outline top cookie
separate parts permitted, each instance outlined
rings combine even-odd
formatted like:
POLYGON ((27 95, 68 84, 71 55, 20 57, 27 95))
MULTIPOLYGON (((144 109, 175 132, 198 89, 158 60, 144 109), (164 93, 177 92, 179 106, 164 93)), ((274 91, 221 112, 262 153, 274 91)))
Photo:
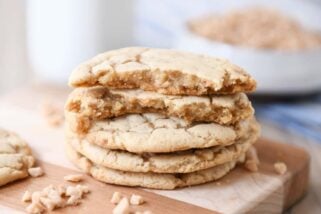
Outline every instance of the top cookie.
POLYGON ((255 80, 241 68, 224 59, 216 58, 207 56, 172 50, 144 48, 140 47, 128 47, 103 53, 79 65, 72 73, 69 80, 69 85, 73 87, 103 86, 112 88, 123 89, 142 89, 148 91, 153 91, 164 94, 173 95, 198 95, 221 94, 227 94, 239 92, 249 92, 254 90, 256 86, 255 80))

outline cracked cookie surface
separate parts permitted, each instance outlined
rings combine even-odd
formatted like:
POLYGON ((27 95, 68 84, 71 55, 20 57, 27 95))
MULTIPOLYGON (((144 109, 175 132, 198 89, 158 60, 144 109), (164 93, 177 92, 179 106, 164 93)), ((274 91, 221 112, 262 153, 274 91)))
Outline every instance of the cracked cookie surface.
POLYGON ((244 93, 239 93, 234 95, 198 97, 196 96, 175 96, 165 95, 154 92, 149 92, 141 90, 112 90, 102 87, 94 87, 92 88, 77 88, 70 95, 65 107, 66 112, 72 112, 77 114, 78 126, 76 123, 74 131, 81 133, 85 133, 90 127, 92 121, 111 118, 121 116, 126 114, 141 113, 159 113, 166 116, 172 116, 181 118, 189 122, 213 122, 225 125, 233 124, 254 114, 254 111, 249 100, 244 93))
POLYGON ((95 164, 104 166, 108 168, 124 171, 139 172, 171 173, 188 173, 213 167, 236 159, 246 152, 257 139, 259 134, 252 131, 248 138, 239 140, 233 144, 228 146, 219 146, 202 149, 198 149, 188 150, 180 152, 164 153, 159 154, 155 153, 145 153, 139 154, 123 151, 106 149, 90 143, 85 140, 73 139, 67 139, 68 143, 78 152, 87 158, 95 164))
POLYGON ((256 83, 254 79, 241 68, 224 59, 217 58, 185 52, 172 50, 137 47, 129 47, 100 54, 93 58, 81 64, 74 69, 69 79, 69 85, 73 87, 82 87, 103 86, 111 88, 124 89, 142 89, 146 91, 154 91, 162 94, 175 95, 197 95, 222 94, 254 91, 256 87, 256 83))
POLYGON ((7 184, 16 180, 24 178, 28 176, 28 169, 34 165, 35 160, 31 153, 31 151, 26 142, 20 138, 17 134, 10 132, 0 128, 0 186, 7 184))
POLYGON ((201 184, 217 180, 224 176, 233 169, 238 162, 244 162, 244 154, 239 159, 235 160, 210 168, 189 173, 180 174, 180 173, 173 174, 167 173, 155 173, 149 172, 145 173, 139 172, 129 172, 111 169, 100 165, 95 164, 85 157, 76 151, 67 143, 65 143, 67 156, 75 165, 83 171, 89 174, 96 179, 103 182, 113 184, 129 186, 137 186, 156 189, 172 189, 201 184))
POLYGON ((147 152, 156 153, 173 152, 197 148, 206 148, 219 145, 228 145, 232 144, 237 140, 241 138, 248 137, 250 130, 258 130, 259 126, 253 117, 241 121, 233 126, 225 126, 214 123, 204 123, 188 124, 183 120, 176 117, 166 117, 162 115, 154 113, 138 114, 133 114, 115 118, 109 120, 95 121, 87 133, 82 135, 78 134, 72 130, 73 123, 77 120, 72 113, 67 113, 66 136, 70 138, 77 138, 86 140, 91 143, 109 149, 115 149, 124 150, 135 153, 142 153, 147 152))

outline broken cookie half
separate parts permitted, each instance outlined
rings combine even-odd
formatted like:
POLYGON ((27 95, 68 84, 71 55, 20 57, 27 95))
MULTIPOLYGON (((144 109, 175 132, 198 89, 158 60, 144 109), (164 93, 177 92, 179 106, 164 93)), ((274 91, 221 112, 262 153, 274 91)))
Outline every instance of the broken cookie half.
POLYGON ((14 181, 28 177, 29 173, 28 174, 29 169, 33 167, 35 160, 32 154, 31 150, 25 141, 16 134, 12 132, 2 129, 0 129, 0 186, 7 184, 14 181))

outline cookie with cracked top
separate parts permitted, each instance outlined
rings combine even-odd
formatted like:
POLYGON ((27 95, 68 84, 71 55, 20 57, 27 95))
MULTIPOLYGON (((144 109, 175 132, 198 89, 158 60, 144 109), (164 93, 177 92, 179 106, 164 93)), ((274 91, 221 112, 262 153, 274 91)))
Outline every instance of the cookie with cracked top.
POLYGON ((241 68, 224 59, 175 50, 138 47, 129 47, 127 48, 119 49, 100 54, 93 58, 81 64, 74 69, 69 79, 69 85, 73 87, 81 87, 104 86, 109 88, 124 89, 141 89, 169 95, 198 95, 221 94, 230 94, 238 92, 250 92, 255 90, 256 86, 255 80, 241 68))
POLYGON ((157 153, 161 153, 181 151, 191 149, 207 148, 214 146, 224 146, 234 144, 238 139, 249 137, 251 134, 259 132, 259 126, 254 117, 243 120, 232 126, 221 125, 214 123, 198 123, 188 124, 185 120, 174 117, 167 117, 156 113, 132 114, 114 118, 97 121, 93 121, 90 129, 84 134, 80 134, 74 131, 74 127, 79 125, 78 117, 69 112, 66 116, 66 137, 73 138, 83 139, 107 149, 115 149, 124 150, 135 153, 142 153, 146 152, 157 153))

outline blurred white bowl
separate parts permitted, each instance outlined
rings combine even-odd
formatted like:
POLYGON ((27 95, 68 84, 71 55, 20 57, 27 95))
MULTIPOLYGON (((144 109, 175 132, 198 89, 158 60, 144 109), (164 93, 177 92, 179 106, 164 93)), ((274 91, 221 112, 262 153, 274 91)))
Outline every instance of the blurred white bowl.
MULTIPOLYGON (((185 28, 177 40, 175 48, 185 50, 227 58, 231 61, 247 70, 258 81, 258 88, 256 93, 269 94, 302 94, 309 93, 321 90, 321 49, 309 50, 304 50, 300 52, 280 52, 280 51, 257 49, 234 46, 218 42, 214 42, 205 38, 195 35, 185 28)), ((282 1, 276 0, 252 1, 254 0, 238 1, 233 1, 229 0, 224 2, 215 12, 223 13, 232 9, 248 7, 249 6, 265 6, 277 9, 284 13, 288 16, 298 21, 303 26, 309 29, 321 32, 321 9, 309 3, 300 1, 286 0, 282 1)))

